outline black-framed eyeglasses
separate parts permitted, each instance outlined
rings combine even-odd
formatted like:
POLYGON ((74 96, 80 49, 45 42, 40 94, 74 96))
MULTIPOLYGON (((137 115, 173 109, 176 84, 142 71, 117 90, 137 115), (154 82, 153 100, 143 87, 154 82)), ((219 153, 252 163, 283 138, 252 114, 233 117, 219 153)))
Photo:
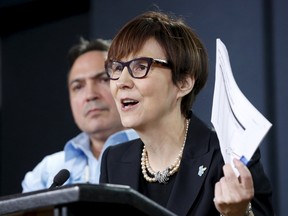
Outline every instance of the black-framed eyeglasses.
POLYGON ((148 73, 152 64, 158 64, 162 66, 170 68, 171 66, 168 61, 160 59, 156 59, 147 57, 139 57, 141 58, 136 58, 129 61, 125 62, 110 60, 106 60, 105 63, 105 69, 108 76, 111 80, 117 80, 120 78, 121 74, 125 67, 129 68, 128 69, 129 74, 134 78, 139 79, 144 78, 148 73))

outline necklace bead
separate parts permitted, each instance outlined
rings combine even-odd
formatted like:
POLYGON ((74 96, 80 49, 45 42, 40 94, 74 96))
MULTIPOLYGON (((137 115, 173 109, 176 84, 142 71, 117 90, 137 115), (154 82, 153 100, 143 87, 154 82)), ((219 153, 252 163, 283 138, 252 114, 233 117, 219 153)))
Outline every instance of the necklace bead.
POLYGON ((184 140, 180 151, 179 154, 174 163, 162 171, 155 172, 151 167, 149 163, 148 154, 144 144, 144 146, 142 151, 141 160, 141 166, 143 177, 144 177, 146 181, 151 182, 167 183, 169 181, 169 177, 171 176, 178 171, 182 157, 183 151, 185 144, 187 136, 189 123, 189 119, 186 119, 186 123, 185 134, 184 140))

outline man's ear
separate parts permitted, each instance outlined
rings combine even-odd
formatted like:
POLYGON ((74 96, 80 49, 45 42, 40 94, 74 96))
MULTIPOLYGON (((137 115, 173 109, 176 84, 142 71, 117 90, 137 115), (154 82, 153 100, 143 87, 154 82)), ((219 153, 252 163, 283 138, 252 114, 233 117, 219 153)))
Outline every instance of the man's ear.
POLYGON ((179 97, 183 97, 191 92, 194 86, 195 82, 195 78, 190 76, 187 76, 186 79, 179 83, 178 88, 179 86, 179 90, 178 95, 179 97))

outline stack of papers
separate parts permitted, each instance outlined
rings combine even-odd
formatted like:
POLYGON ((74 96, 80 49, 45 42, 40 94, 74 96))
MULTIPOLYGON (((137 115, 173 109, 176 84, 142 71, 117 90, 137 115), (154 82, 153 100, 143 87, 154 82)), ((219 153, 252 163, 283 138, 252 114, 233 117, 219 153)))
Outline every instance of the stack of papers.
POLYGON ((221 40, 217 38, 216 43, 216 68, 214 92, 212 110, 211 121, 216 131, 220 144, 221 150, 225 163, 230 163, 238 176, 238 172, 234 166, 233 162, 233 158, 240 159, 245 164, 247 164, 260 144, 272 125, 248 100, 241 91, 237 85, 234 79, 230 63, 228 52, 225 46, 221 40))

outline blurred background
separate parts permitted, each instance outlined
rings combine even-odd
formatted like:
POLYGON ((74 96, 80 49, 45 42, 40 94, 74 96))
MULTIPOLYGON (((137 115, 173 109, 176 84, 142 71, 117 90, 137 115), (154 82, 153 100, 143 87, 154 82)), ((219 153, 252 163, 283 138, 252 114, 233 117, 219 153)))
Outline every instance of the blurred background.
POLYGON ((135 16, 143 12, 157 7, 161 10, 183 16, 186 21, 198 34, 206 46, 209 57, 209 79, 206 86, 197 99, 193 109, 207 124, 212 125, 210 120, 211 116, 215 71, 216 38, 220 38, 228 49, 234 77, 240 89, 249 100, 273 125, 261 144, 262 158, 264 167, 271 181, 273 189, 273 201, 275 205, 277 215, 282 216, 287 215, 288 209, 287 200, 288 188, 287 184, 288 180, 287 158, 288 152, 287 139, 288 101, 288 36, 287 13, 288 1, 280 0, 228 0, 207 0, 203 1, 189 0, 166 1, 156 0, 109 0, 0 0, 0 161, 0 197, 21 192, 21 182, 26 172, 30 170, 46 155, 62 149, 67 140, 75 136, 78 130, 73 120, 69 104, 66 81, 67 69, 67 51, 82 36, 89 39, 97 37, 111 39, 123 24, 135 16))

